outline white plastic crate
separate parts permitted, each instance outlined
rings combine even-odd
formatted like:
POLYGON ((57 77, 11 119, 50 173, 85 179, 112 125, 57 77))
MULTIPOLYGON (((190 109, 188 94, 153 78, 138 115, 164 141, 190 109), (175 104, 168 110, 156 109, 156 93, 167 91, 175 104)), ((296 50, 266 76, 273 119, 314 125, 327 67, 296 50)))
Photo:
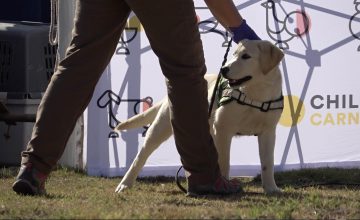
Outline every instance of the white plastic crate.
POLYGON ((0 22, 0 92, 7 92, 9 97, 17 99, 32 98, 39 98, 42 92, 44 92, 53 73, 54 66, 56 55, 56 46, 51 46, 48 39, 49 33, 49 24, 25 22, 9 23, 0 22))

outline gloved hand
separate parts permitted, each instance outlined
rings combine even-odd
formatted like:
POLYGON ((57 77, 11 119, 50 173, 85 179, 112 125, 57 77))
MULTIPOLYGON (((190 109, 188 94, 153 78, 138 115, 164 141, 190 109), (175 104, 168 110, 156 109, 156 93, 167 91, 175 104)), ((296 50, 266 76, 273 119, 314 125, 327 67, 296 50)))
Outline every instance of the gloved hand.
POLYGON ((245 19, 243 19, 242 23, 237 27, 229 27, 230 30, 233 36, 233 40, 235 43, 239 43, 240 41, 244 39, 255 40, 260 40, 260 38, 258 36, 250 26, 248 26, 245 19))

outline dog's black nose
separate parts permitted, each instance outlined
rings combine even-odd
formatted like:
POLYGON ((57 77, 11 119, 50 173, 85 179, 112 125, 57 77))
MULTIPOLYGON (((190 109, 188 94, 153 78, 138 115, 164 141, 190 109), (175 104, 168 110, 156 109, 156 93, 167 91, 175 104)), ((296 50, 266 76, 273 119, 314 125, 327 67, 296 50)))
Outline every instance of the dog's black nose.
POLYGON ((229 67, 222 67, 221 69, 221 73, 224 77, 229 71, 229 67))

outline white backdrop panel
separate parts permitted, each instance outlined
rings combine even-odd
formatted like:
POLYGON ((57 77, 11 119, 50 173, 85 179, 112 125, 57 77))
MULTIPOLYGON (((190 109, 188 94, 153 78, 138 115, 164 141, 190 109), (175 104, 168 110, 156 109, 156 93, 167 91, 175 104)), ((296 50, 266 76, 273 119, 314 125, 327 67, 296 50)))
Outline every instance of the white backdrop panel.
MULTIPOLYGON (((358 85, 360 79, 358 64, 360 57, 360 1, 321 1, 311 0, 305 1, 284 0, 275 2, 262 0, 236 0, 235 2, 240 12, 262 39, 269 40, 283 48, 286 55, 281 64, 283 76, 283 92, 287 102, 277 130, 277 139, 275 151, 276 170, 296 169, 306 167, 360 167, 360 118, 359 114, 360 92, 358 85), (296 35, 296 28, 302 33, 301 37, 296 35), (300 115, 296 123, 292 123, 296 115, 300 115), (270 31, 278 31, 280 34, 274 34, 270 31), (271 6, 272 2, 274 7, 267 8, 263 6, 271 6)), ((166 94, 165 82, 156 57, 152 51, 144 31, 135 16, 132 14, 122 38, 119 41, 118 47, 110 63, 100 80, 85 115, 85 155, 88 175, 123 176, 143 143, 143 134, 147 128, 141 128, 116 134, 111 130, 117 123, 145 110, 153 104, 161 100, 166 94)), ((201 0, 196 0, 195 4, 199 22, 199 28, 203 42, 208 73, 217 74, 229 39, 224 29, 219 25, 201 0)), ((233 139, 231 153, 231 175, 256 175, 259 171, 259 157, 256 137, 243 137, 233 139)), ((181 163, 172 137, 157 149, 146 163, 141 175, 174 175, 181 163)))

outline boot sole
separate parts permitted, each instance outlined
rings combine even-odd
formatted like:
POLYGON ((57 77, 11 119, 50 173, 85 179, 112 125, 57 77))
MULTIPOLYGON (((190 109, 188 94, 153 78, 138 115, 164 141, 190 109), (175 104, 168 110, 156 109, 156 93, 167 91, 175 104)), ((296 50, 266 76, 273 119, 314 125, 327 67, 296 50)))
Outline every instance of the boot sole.
POLYGON ((14 191, 18 194, 25 195, 37 195, 38 193, 32 188, 35 188, 31 186, 31 183, 25 180, 20 179, 15 182, 12 187, 14 191))
POLYGON ((190 192, 188 191, 186 195, 188 197, 203 197, 209 195, 223 196, 227 196, 236 194, 243 193, 243 192, 242 188, 241 190, 231 191, 218 191, 212 190, 202 191, 198 191, 194 192, 190 191, 190 192))

